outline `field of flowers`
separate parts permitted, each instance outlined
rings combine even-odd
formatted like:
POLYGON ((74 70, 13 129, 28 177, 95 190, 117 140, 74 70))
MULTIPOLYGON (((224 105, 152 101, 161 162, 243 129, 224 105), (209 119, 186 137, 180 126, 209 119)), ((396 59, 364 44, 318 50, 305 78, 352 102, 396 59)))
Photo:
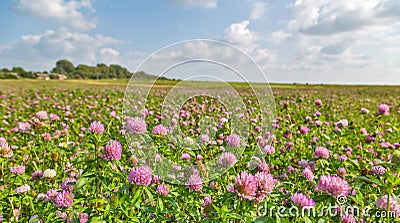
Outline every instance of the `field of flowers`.
POLYGON ((20 85, 16 82, 1 82, 0 93, 0 222, 264 222, 397 222, 400 215, 399 183, 400 141, 400 87, 366 87, 283 85, 272 86, 276 107, 276 114, 268 126, 261 125, 260 112, 269 112, 255 103, 251 93, 236 86, 247 105, 230 111, 211 98, 192 97, 181 109, 161 110, 159 105, 168 92, 168 86, 155 86, 147 102, 135 101, 135 93, 131 99, 124 98, 125 84, 72 84, 67 81, 53 88, 41 82, 20 85), (250 120, 247 136, 233 131, 238 127, 231 124, 234 118, 250 120), (212 117, 216 125, 205 129, 200 127, 199 119, 206 116, 212 117), (220 174, 214 176, 203 164, 216 159, 213 169, 218 169, 220 174), (163 160, 167 158, 175 162, 168 174, 164 174, 163 160), (137 115, 123 115, 125 100, 137 115), (167 137, 179 130, 184 137, 167 137), (157 150, 148 152, 149 140, 157 150), (171 118, 170 125, 164 125, 162 119, 171 118), (143 102, 147 104, 145 110, 138 110, 143 102), (261 148, 261 154, 253 156, 257 148, 261 148), (143 159, 151 154, 153 161, 143 159))

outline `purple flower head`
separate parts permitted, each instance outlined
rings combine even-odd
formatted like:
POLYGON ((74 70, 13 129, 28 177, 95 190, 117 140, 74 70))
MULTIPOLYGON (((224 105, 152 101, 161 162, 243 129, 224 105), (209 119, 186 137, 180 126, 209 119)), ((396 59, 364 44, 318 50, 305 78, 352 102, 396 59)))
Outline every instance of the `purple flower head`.
POLYGON ((211 197, 212 196, 205 196, 203 199, 202 203, 202 207, 205 208, 209 206, 213 203, 213 201, 211 197))
POLYGON ((29 130, 30 130, 31 126, 28 122, 18 122, 18 131, 21 132, 25 132, 29 130))
POLYGON ((308 180, 308 181, 312 181, 314 178, 314 174, 310 167, 307 166, 302 172, 302 176, 308 180))
POLYGON ((357 222, 353 215, 349 214, 350 215, 346 215, 342 216, 342 221, 340 222, 345 223, 355 223, 357 222))
POLYGON ((162 184, 158 185, 157 189, 157 193, 162 196, 167 196, 169 193, 169 191, 167 187, 163 182, 162 184))
POLYGON ((257 188, 257 182, 254 176, 244 171, 245 172, 242 172, 236 177, 235 182, 233 189, 237 195, 245 199, 250 200, 250 201, 254 199, 256 194, 257 188))
POLYGON ((102 134, 104 131, 104 127, 102 123, 97 121, 95 121, 91 123, 89 129, 90 132, 98 134, 102 134))
POLYGON ((274 154, 275 152, 275 148, 271 145, 267 145, 263 148, 263 152, 267 154, 274 154))
POLYGON ((53 201, 58 194, 58 190, 54 188, 53 188, 49 190, 48 190, 46 194, 45 200, 48 201, 53 201))
POLYGON ((63 208, 67 208, 71 207, 73 202, 74 194, 68 191, 63 191, 58 193, 54 200, 54 204, 58 207, 63 208))
POLYGON ((79 222, 80 223, 86 223, 88 221, 89 217, 90 216, 86 213, 80 213, 78 214, 79 222))
POLYGON ((99 156, 102 158, 106 161, 115 160, 120 160, 122 151, 122 147, 120 143, 116 140, 110 140, 105 146, 103 149, 103 153, 99 156))
POLYGON ((319 146, 319 147, 316 148, 314 152, 314 157, 317 158, 329 158, 329 150, 327 148, 319 146))
POLYGON ((188 153, 184 153, 182 154, 180 159, 183 160, 184 160, 189 162, 190 160, 190 155, 188 153))
POLYGON ((298 162, 298 165, 301 167, 305 168, 309 166, 309 165, 308 161, 304 160, 302 160, 298 162))
POLYGON ((149 186, 152 180, 152 173, 151 169, 147 166, 138 166, 134 168, 133 167, 128 176, 129 183, 142 186, 149 186))
POLYGON ((258 164, 257 169, 259 172, 264 172, 268 173, 269 171, 269 165, 263 161, 262 162, 258 164))
POLYGON ((382 175, 387 171, 385 167, 381 166, 373 166, 371 169, 372 172, 378 175, 382 175))
POLYGON ((239 136, 236 134, 231 134, 226 137, 226 144, 227 142, 228 146, 233 147, 239 147, 241 145, 241 141, 240 136, 239 136))
POLYGON ((135 134, 141 134, 145 132, 147 127, 146 122, 140 118, 136 117, 133 118, 128 120, 127 123, 127 129, 130 133, 135 134))
POLYGON ((342 177, 345 177, 347 173, 345 168, 339 168, 338 171, 338 175, 342 177))
POLYGON ((228 152, 224 152, 224 154, 223 152, 219 158, 219 164, 221 164, 221 165, 226 167, 234 165, 237 161, 236 156, 232 153, 228 152))
POLYGON ((361 108, 360 111, 362 114, 368 114, 370 111, 369 110, 365 108, 361 108))
POLYGON ((200 136, 199 140, 201 143, 205 143, 209 142, 210 139, 208 135, 207 134, 203 134, 201 135, 200 136))
POLYGON ((165 127, 161 124, 158 125, 153 128, 153 129, 152 133, 156 135, 167 135, 167 128, 165 127))
POLYGON ((347 119, 343 119, 339 121, 334 124, 337 128, 340 128, 348 126, 348 120, 347 119))
POLYGON ((276 184, 276 181, 271 174, 263 172, 257 172, 254 176, 254 178, 257 183, 257 188, 258 192, 260 192, 265 195, 268 194, 270 194, 274 188, 276 184))
POLYGON ((302 193, 297 193, 293 195, 292 194, 291 199, 296 206, 300 208, 310 208, 315 207, 315 201, 311 198, 310 198, 302 193))
POLYGON ((44 173, 40 170, 36 171, 31 175, 31 180, 36 180, 42 178, 43 174, 44 173))
POLYGON ((385 104, 382 104, 378 106, 378 114, 385 115, 389 115, 389 111, 390 109, 389 105, 385 104))
POLYGON ((301 134, 307 134, 309 131, 308 127, 306 126, 300 126, 299 129, 301 134))
POLYGON ((202 183, 203 183, 201 178, 195 171, 189 178, 185 185, 187 185, 185 186, 191 190, 198 191, 202 189, 202 183))
POLYGON ((338 161, 341 162, 343 162, 349 158, 345 155, 338 157, 338 161))
POLYGON ((318 106, 322 106, 322 101, 320 99, 316 99, 318 100, 315 100, 315 105, 318 106))
POLYGON ((318 183, 318 189, 323 192, 328 194, 334 197, 345 196, 347 197, 350 193, 351 192, 351 188, 346 180, 342 178, 335 176, 325 175, 320 178, 320 179, 318 183))
POLYGON ((64 180, 61 185, 61 189, 63 190, 72 192, 72 191, 74 187, 75 186, 68 183, 76 182, 76 179, 72 178, 67 178, 69 179, 64 180))
POLYGON ((19 187, 18 187, 13 191, 17 194, 20 194, 30 191, 30 186, 26 184, 24 185, 23 185, 19 187))
POLYGON ((10 168, 10 172, 16 175, 20 175, 25 172, 25 167, 22 165, 18 166, 15 166, 10 168))
POLYGON ((47 119, 48 117, 47 112, 45 111, 40 111, 36 113, 36 117, 40 119, 47 119))

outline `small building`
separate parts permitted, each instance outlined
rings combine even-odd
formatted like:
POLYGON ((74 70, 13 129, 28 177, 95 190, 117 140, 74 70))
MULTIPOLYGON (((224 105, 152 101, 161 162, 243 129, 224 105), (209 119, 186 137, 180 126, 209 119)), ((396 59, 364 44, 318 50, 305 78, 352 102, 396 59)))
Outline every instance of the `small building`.
POLYGON ((48 80, 50 80, 50 78, 49 74, 43 73, 38 73, 36 74, 37 78, 37 79, 48 80))
POLYGON ((57 76, 59 80, 63 80, 67 79, 67 76, 62 74, 60 74, 54 73, 56 74, 53 74, 57 76))

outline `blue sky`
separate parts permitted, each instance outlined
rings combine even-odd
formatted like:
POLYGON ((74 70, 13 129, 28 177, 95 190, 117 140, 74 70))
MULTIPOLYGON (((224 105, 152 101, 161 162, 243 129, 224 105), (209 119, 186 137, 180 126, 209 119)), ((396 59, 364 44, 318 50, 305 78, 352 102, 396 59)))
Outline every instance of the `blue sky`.
MULTIPOLYGON (((301 0, 279 1, 253 0, 162 0, 140 1, 82 0, 1 0, 0 5, 0 24, 3 30, 0 40, 0 67, 21 66, 29 70, 50 70, 58 59, 69 59, 76 65, 81 63, 94 65, 98 63, 118 63, 134 71, 143 59, 155 51, 167 45, 186 40, 202 38, 219 40, 232 44, 251 56, 266 74, 269 82, 352 83, 389 84, 400 84, 400 2, 396 0, 335 0, 301 0)), ((189 54, 194 51, 184 51, 189 54)))

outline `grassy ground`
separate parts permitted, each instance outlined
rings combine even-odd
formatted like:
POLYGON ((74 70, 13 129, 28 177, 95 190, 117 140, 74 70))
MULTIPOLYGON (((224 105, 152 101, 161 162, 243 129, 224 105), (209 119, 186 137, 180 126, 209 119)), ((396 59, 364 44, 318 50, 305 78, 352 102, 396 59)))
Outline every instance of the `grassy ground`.
MULTIPOLYGON (((0 80, 0 91, 16 90, 21 89, 34 89, 38 90, 45 89, 96 89, 113 88, 124 91, 129 81, 128 79, 121 79, 113 80, 109 79, 105 80, 41 80, 23 79, 21 80, 0 80)), ((272 84, 269 85, 274 89, 286 89, 309 90, 320 90, 349 89, 356 89, 360 90, 373 89, 398 90, 400 86, 382 86, 360 85, 324 85, 318 84, 314 85, 298 84, 272 84)), ((199 84, 205 87, 216 87, 220 86, 220 83, 212 82, 190 82, 185 86, 199 86, 199 84)), ((156 86, 160 87, 173 86, 179 82, 173 81, 163 80, 157 82, 156 86)), ((151 82, 144 80, 135 80, 130 83, 139 86, 147 85, 151 82)), ((244 83, 233 83, 234 86, 242 86, 244 83)), ((255 83, 254 86, 265 86, 265 84, 259 83, 255 83)))

